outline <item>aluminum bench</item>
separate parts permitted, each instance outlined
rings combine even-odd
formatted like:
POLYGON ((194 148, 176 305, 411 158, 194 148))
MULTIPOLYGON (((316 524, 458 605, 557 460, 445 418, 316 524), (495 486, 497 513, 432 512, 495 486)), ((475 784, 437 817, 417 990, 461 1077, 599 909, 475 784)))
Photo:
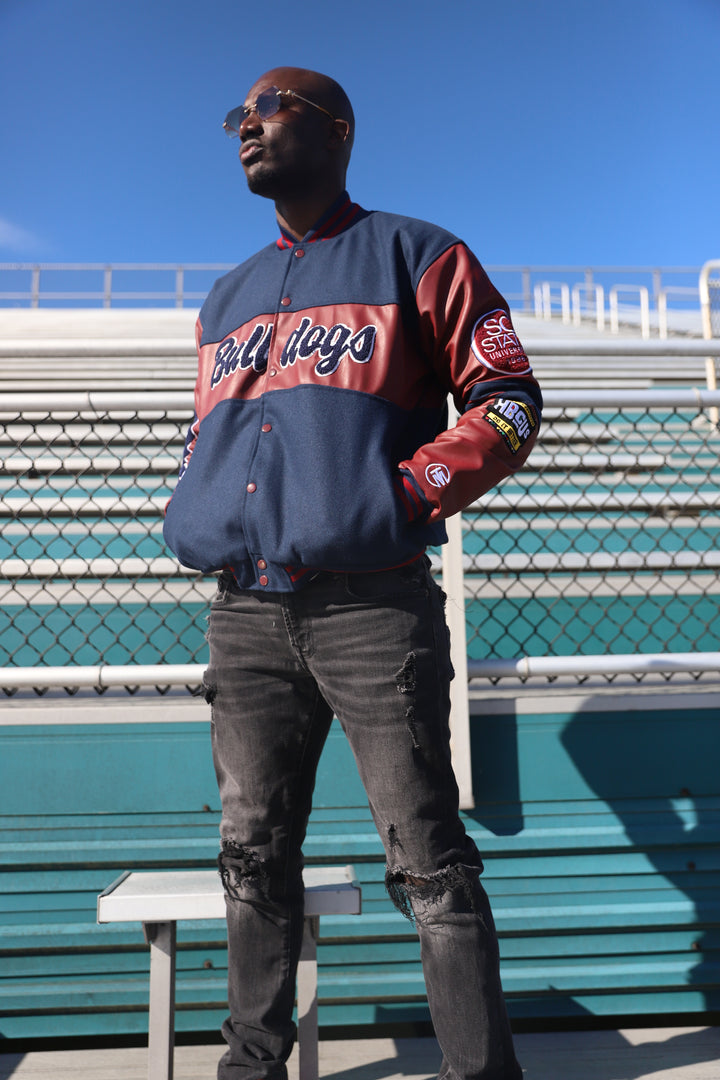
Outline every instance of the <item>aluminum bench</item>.
MULTIPOLYGON (((219 875, 213 870, 180 870, 176 871, 126 872, 98 896, 97 919, 99 923, 140 921, 147 941, 150 946, 150 984, 148 1080, 173 1080, 175 986, 176 925, 179 920, 225 918, 225 899, 219 875)), ((361 910, 361 892, 352 866, 307 867, 303 874, 305 886, 305 917, 302 949, 298 972, 297 991, 299 1080, 318 1080, 317 942, 320 916, 331 914, 359 914, 361 910)))

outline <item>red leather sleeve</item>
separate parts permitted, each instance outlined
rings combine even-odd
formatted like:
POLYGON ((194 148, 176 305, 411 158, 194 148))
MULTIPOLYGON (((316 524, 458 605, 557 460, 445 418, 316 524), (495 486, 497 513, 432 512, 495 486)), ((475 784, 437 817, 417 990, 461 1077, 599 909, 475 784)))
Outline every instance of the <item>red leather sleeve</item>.
POLYGON ((423 275, 416 292, 423 343, 439 380, 453 397, 459 416, 456 426, 441 433, 433 442, 421 446, 410 459, 398 463, 401 470, 410 473, 432 509, 430 520, 443 519, 459 511, 524 464, 535 442, 539 427, 541 398, 526 355, 514 331, 506 302, 490 281, 478 261, 464 245, 457 243, 436 260, 423 275))

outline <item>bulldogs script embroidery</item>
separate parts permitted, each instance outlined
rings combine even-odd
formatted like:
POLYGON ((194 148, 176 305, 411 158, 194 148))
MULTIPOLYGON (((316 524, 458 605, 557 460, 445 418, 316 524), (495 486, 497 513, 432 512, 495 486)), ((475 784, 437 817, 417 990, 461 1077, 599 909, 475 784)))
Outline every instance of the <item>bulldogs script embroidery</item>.
MULTIPOLYGON (((331 375, 336 371, 344 357, 348 356, 356 363, 367 363, 373 354, 378 329, 372 323, 355 332, 345 324, 337 323, 329 328, 321 324, 314 324, 306 315, 290 334, 282 350, 279 363, 283 367, 295 364, 297 360, 310 359, 314 354, 319 357, 314 368, 316 375, 323 377, 331 375)), ((221 381, 239 369, 244 370, 251 367, 258 373, 264 372, 267 367, 273 324, 258 323, 245 341, 239 341, 235 336, 228 337, 218 346, 210 381, 211 388, 215 388, 221 381)))

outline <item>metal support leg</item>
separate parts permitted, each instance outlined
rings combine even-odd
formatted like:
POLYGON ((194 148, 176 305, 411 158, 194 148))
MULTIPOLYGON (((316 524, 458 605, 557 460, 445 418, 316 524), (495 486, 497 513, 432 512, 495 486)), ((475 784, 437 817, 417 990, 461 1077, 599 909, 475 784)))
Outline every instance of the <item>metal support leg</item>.
POLYGON ((150 992, 148 1058, 148 1080, 173 1080, 175 983, 176 922, 161 922, 157 923, 143 923, 145 938, 150 946, 150 992))
POLYGON ((299 1080, 318 1080, 319 1073, 318 1020, 317 980, 317 939, 319 935, 319 917, 305 917, 304 922, 303 939, 297 978, 298 1026, 299 1080))

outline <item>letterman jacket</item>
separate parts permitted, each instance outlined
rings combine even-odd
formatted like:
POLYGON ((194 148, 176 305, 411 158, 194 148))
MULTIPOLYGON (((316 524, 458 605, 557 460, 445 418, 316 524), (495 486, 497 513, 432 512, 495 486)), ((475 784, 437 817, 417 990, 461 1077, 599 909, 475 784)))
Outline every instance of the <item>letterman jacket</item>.
POLYGON ((189 430, 176 489, 166 509, 164 537, 183 565, 203 571, 231 570, 241 588, 287 592, 302 587, 317 570, 368 572, 405 564, 446 539, 444 521, 524 464, 538 433, 542 397, 503 300, 468 247, 451 234, 424 221, 360 209, 345 193, 300 243, 286 234, 216 282, 200 312, 196 333, 199 360, 194 419, 189 430), (456 426, 447 428, 447 394, 452 394, 459 416, 456 426))

